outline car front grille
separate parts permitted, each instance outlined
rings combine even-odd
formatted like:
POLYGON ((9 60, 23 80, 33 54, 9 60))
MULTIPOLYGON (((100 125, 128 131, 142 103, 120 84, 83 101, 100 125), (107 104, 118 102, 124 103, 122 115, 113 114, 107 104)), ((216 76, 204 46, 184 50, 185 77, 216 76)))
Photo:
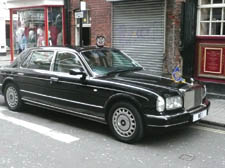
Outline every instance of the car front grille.
POLYGON ((202 103, 202 99, 204 90, 204 88, 200 87, 196 88, 193 88, 195 89, 188 91, 184 93, 184 108, 187 110, 194 108, 198 106, 202 103))

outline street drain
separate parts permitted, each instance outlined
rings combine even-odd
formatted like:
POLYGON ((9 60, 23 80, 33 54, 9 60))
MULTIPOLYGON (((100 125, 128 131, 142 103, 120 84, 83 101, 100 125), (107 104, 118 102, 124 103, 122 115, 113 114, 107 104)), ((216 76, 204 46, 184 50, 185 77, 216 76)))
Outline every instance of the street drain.
POLYGON ((191 161, 194 160, 195 156, 194 158, 194 155, 188 154, 182 154, 179 158, 179 159, 187 161, 191 161))

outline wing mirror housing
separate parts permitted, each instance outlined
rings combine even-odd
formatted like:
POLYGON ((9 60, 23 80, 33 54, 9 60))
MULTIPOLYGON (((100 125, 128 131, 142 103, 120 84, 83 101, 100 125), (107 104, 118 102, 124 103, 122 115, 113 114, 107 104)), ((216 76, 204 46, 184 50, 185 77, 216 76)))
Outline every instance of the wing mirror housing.
POLYGON ((87 76, 87 75, 82 69, 76 68, 74 69, 69 70, 69 74, 72 75, 81 75, 83 76, 79 79, 85 80, 87 76))

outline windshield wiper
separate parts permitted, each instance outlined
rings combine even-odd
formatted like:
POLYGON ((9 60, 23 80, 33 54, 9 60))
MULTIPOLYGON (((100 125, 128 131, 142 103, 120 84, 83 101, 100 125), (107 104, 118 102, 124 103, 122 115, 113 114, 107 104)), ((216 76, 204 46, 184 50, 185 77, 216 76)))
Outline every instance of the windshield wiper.
POLYGON ((142 70, 144 68, 140 67, 131 67, 133 68, 123 69, 119 69, 112 71, 108 72, 107 75, 119 73, 125 72, 134 71, 142 70))

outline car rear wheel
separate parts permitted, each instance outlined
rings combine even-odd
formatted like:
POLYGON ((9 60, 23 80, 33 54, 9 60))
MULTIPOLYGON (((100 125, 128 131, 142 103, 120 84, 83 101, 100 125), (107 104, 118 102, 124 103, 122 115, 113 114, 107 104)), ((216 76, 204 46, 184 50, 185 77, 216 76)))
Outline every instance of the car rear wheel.
POLYGON ((129 143, 133 143, 140 140, 143 137, 144 133, 143 122, 140 114, 136 108, 132 105, 129 103, 125 102, 121 102, 113 105, 109 113, 109 117, 108 119, 110 128, 115 137, 119 140, 123 142, 129 143))
POLYGON ((5 101, 9 109, 13 111, 18 111, 22 109, 22 105, 23 105, 20 94, 19 93, 18 89, 15 84, 11 83, 8 83, 5 88, 4 93, 4 95, 5 101))

